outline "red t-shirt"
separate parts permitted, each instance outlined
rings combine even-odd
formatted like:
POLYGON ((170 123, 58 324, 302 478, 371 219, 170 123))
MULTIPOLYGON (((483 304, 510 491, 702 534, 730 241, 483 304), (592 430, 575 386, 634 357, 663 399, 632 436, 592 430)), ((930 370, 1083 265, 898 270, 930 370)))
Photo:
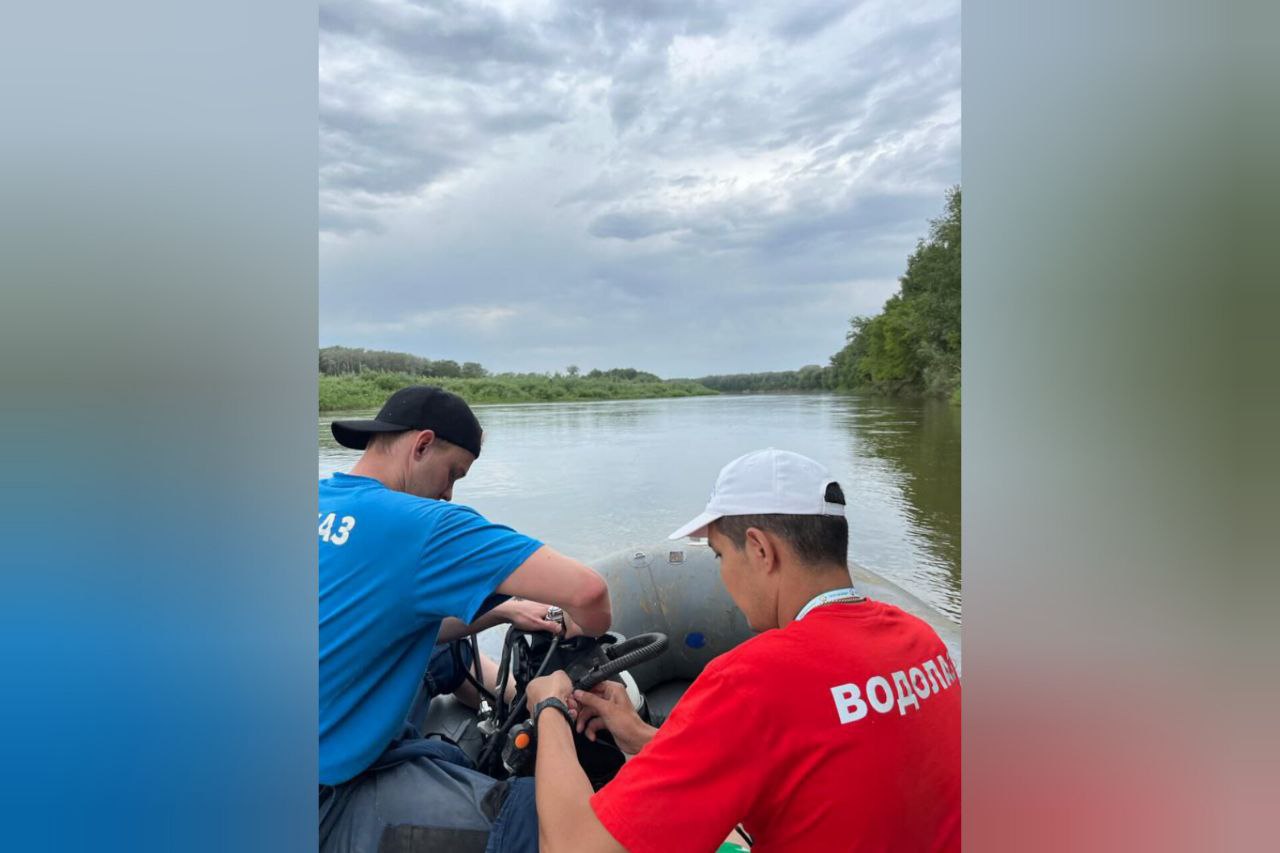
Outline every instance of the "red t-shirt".
POLYGON ((960 850, 960 684, 943 642, 925 622, 889 604, 868 601, 820 606, 784 629, 767 631, 712 661, 687 691, 652 741, 590 800, 595 813, 614 838, 631 853, 714 852, 739 820, 756 841, 753 851, 960 850))

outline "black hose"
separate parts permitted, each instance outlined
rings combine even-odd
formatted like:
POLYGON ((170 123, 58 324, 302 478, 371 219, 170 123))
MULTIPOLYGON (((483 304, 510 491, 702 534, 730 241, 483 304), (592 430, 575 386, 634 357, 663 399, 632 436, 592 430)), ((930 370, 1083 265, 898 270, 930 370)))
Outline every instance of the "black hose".
POLYGON ((553 636, 551 643, 546 653, 540 666, 530 681, 542 676, 546 669, 561 641, 561 635, 558 634, 553 636))
POLYGON ((506 679, 510 672, 510 666, 514 641, 521 633, 512 626, 508 628, 503 645, 495 689, 497 694, 494 705, 496 719, 503 719, 506 713, 505 690, 506 679))
MULTIPOLYGON (((511 728, 513 727, 518 716, 518 710, 524 705, 527 689, 527 682, 525 688, 517 696, 510 707, 510 713, 504 720, 497 732, 492 736, 477 760, 477 766, 483 770, 487 767, 488 759, 495 748, 504 741, 511 728)), ((561 641, 561 635, 554 635, 546 653, 538 669, 530 681, 540 677, 546 669, 561 641)))
POLYGON ((469 643, 471 650, 473 659, 472 663, 474 671, 474 679, 477 686, 483 695, 488 696, 492 702, 493 695, 483 687, 483 674, 482 657, 480 651, 477 634, 474 632, 469 635, 469 643))
MULTIPOLYGON (((495 700, 494 696, 462 663, 460 648, 457 641, 450 644, 451 655, 455 668, 463 673, 464 679, 475 687, 482 699, 486 699, 492 704, 495 700)), ((473 651, 473 656, 479 653, 473 651)), ((474 634, 472 638, 474 648, 474 634)))
POLYGON ((663 634, 654 632, 639 635, 607 648, 606 655, 610 658, 609 662, 591 670, 574 685, 576 689, 588 690, 607 679, 637 664, 653 658, 665 651, 668 645, 668 638, 663 634))

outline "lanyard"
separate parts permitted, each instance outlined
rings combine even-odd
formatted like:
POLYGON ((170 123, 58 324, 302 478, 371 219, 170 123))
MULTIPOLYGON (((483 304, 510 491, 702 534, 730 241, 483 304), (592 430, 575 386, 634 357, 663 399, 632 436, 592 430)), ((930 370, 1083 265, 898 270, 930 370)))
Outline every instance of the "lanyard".
POLYGON ((798 613, 794 621, 801 621, 812 609, 843 600, 858 598, 857 593, 853 587, 847 587, 822 593, 810 600, 798 613))

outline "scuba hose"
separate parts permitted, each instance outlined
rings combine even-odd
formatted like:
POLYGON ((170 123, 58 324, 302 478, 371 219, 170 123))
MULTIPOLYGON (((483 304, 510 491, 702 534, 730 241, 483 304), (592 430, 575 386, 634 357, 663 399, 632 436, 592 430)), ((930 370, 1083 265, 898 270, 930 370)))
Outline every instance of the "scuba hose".
MULTIPOLYGON (((502 744, 516 721, 520 709, 524 704, 528 682, 508 709, 505 704, 505 691, 501 691, 503 698, 502 706, 506 711, 505 717, 500 714, 494 718, 502 720, 500 727, 489 739, 476 761, 477 767, 485 771, 494 752, 502 744)), ((543 675, 561 641, 561 635, 557 634, 552 639, 550 645, 537 670, 529 680, 529 682, 543 675)), ((505 673, 512 650, 508 648, 508 644, 504 642, 503 660, 500 665, 500 675, 499 684, 505 683, 501 677, 505 673)), ((513 629, 508 631, 508 636, 514 633, 524 634, 513 629)))
POLYGON ((593 668, 574 681, 575 689, 588 690, 619 673, 660 654, 667 649, 668 643, 666 635, 657 632, 641 634, 608 647, 606 653, 608 661, 593 668))
POLYGON ((472 650, 475 674, 464 665, 458 640, 450 643, 450 651, 454 668, 462 673, 464 680, 475 688, 481 698, 492 705, 495 700, 493 693, 483 685, 483 675, 479 660, 478 644, 474 634, 469 637, 472 650))
POLYGON ((482 697, 488 697, 492 702, 493 694, 484 688, 483 683, 483 670, 477 634, 474 632, 469 635, 469 644, 472 654, 472 663, 474 671, 474 679, 476 686, 482 697))
MULTIPOLYGON (((511 627, 504 641, 497 682, 500 687, 495 698, 493 719, 498 727, 488 738, 476 761, 477 766, 482 772, 491 773, 495 753, 499 755, 509 733, 516 723, 524 706, 529 682, 543 675, 561 644, 562 634, 554 635, 536 670, 531 674, 530 650, 520 639, 527 633, 511 627), (505 686, 508 675, 513 673, 523 686, 513 702, 508 704, 505 698, 505 686), (517 653, 523 660, 516 661, 517 653)), ((577 666, 571 666, 566 669, 575 689, 587 690, 638 664, 660 655, 668 646, 667 635, 660 633, 646 633, 615 643, 596 647, 592 655, 577 666)))

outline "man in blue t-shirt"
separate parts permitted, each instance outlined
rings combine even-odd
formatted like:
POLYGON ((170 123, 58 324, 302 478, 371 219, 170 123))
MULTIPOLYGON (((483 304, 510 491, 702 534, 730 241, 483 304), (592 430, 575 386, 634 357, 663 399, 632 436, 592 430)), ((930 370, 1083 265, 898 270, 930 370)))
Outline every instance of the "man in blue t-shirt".
POLYGON ((546 611, 546 604, 559 605, 582 633, 597 636, 610 628, 611 612, 607 585, 595 571, 508 527, 488 521, 475 510, 451 503, 453 488, 480 454, 482 433, 478 419, 462 399, 437 387, 413 386, 395 392, 374 420, 333 422, 332 431, 339 444, 365 451, 349 474, 335 474, 319 484, 319 636, 320 784, 330 787, 347 782, 369 768, 399 734, 436 646, 502 621, 538 621, 527 609, 546 611), (531 601, 505 602, 510 595, 531 601))

